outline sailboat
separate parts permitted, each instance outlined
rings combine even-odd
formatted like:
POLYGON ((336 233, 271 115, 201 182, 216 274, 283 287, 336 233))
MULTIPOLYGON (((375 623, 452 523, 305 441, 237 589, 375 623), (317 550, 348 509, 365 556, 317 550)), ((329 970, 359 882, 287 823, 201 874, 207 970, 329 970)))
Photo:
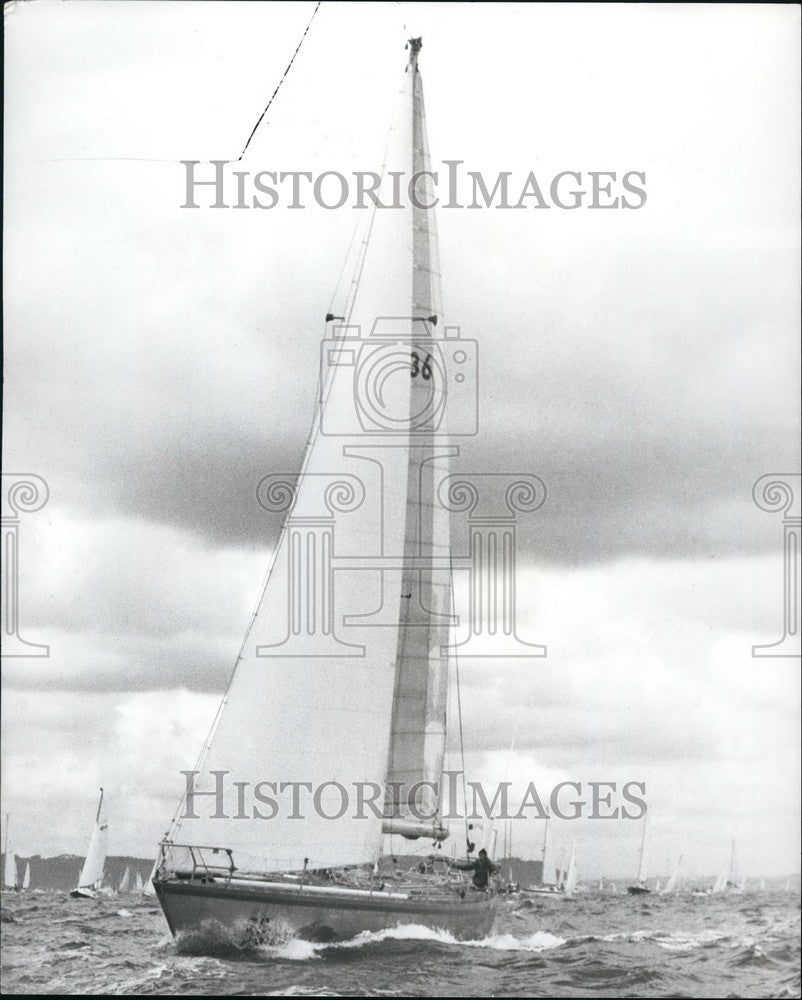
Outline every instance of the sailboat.
POLYGON ((678 860, 665 886, 662 890, 662 894, 669 894, 681 891, 683 878, 682 871, 683 855, 680 855, 678 860))
POLYGON ((142 888, 142 894, 146 896, 151 896, 155 895, 155 888, 153 884, 153 880, 157 873, 159 862, 158 857, 149 875, 142 888))
POLYGON ((712 888, 712 893, 717 894, 734 891, 738 889, 736 862, 735 840, 732 840, 730 854, 728 859, 723 866, 718 875, 712 888))
POLYGON ((135 877, 135 891, 139 893, 143 892, 143 883, 141 875, 137 869, 135 877))
MULTIPOLYGON (((397 175, 420 179, 418 203, 373 213, 341 315, 326 314, 319 399, 300 474, 282 508, 287 513, 272 565, 218 714, 161 850, 153 885, 173 935, 215 925, 252 941, 277 925, 299 937, 328 940, 410 923, 447 931, 462 939, 483 938, 493 929, 498 900, 495 891, 474 891, 464 878, 434 864, 416 875, 381 866, 386 836, 393 856, 399 839, 430 841, 433 853, 449 835, 437 790, 444 766, 450 662, 454 661, 454 615, 449 508, 441 499, 455 451, 452 403, 476 362, 474 342, 460 341, 458 327, 442 327, 435 222, 428 176, 429 158, 419 57, 421 39, 410 39, 397 117, 388 144, 378 196, 385 205, 394 203, 391 183, 397 175), (384 790, 383 806, 355 812, 352 792, 358 786, 384 790), (241 789, 261 790, 262 799, 241 809, 241 789), (287 785, 295 786, 292 813, 286 803, 287 785), (315 798, 300 806, 301 787, 315 798)), ((476 849, 466 826, 466 856, 476 849)))
POLYGON ((572 844, 571 854, 570 855, 563 888, 563 894, 565 899, 573 899, 576 891, 578 878, 577 870, 576 851, 575 844, 572 844))
POLYGON ((97 898, 103 880, 108 838, 108 827, 103 808, 104 794, 101 787, 99 801, 87 854, 79 878, 77 888, 70 892, 70 896, 74 898, 97 898))
POLYGON ((562 878, 557 885, 553 880, 556 870, 551 864, 549 856, 549 815, 545 819, 542 853, 542 862, 540 883, 526 887, 522 890, 529 894, 544 896, 558 896, 562 894, 562 878))
POLYGON ((125 870, 120 883, 118 891, 119 893, 123 894, 128 892, 130 887, 130 870, 129 866, 126 866, 125 870))
POLYGON ((636 883, 632 884, 627 887, 627 894, 634 895, 647 894, 651 892, 650 888, 645 884, 646 876, 646 817, 644 817, 640 850, 638 874, 636 883))
POLYGON ((3 889, 8 890, 19 891, 20 887, 17 863, 17 859, 10 844, 10 815, 6 815, 5 852, 3 883, 3 889))
POLYGON ((22 883, 22 889, 27 891, 30 887, 31 879, 31 871, 30 864, 29 860, 26 864, 25 870, 22 883))

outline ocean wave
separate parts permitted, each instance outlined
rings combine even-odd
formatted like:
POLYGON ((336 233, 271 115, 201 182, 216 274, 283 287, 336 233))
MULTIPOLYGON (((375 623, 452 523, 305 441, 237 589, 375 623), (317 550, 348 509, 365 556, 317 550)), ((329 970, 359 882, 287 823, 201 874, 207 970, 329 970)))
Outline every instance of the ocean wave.
POLYGON ((482 939, 472 940, 460 940, 449 932, 415 924, 403 924, 395 927, 374 931, 365 931, 344 942, 322 943, 303 942, 295 939, 276 950, 283 957, 298 958, 315 957, 328 950, 363 948, 367 946, 378 945, 386 941, 426 941, 442 945, 503 951, 536 952, 558 947, 565 943, 565 939, 544 931, 535 932, 521 939, 510 933, 494 934, 482 939))

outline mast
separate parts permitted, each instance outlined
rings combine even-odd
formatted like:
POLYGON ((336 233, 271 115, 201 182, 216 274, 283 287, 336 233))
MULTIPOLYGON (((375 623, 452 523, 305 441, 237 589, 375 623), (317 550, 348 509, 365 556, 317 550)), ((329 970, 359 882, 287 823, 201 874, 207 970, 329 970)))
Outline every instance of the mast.
POLYGON ((645 875, 645 848, 646 826, 646 817, 644 817, 639 857, 639 863, 637 880, 639 884, 643 884, 645 875))
POLYGON ((436 225, 433 208, 425 208, 433 203, 430 179, 424 174, 430 167, 422 81, 417 61, 423 40, 414 37, 408 41, 409 55, 399 117, 410 119, 411 148, 402 154, 418 183, 410 217, 412 251, 410 316, 414 351, 424 365, 418 378, 413 365, 409 399, 410 428, 415 427, 408 446, 404 562, 398 620, 395 685, 385 808, 384 832, 399 832, 408 837, 426 836, 441 839, 448 835, 439 820, 440 804, 427 784, 410 797, 411 788, 422 782, 440 783, 445 751, 448 659, 441 651, 448 644, 452 602, 450 569, 445 566, 450 555, 450 528, 448 515, 434 497, 437 481, 448 474, 450 449, 438 403, 446 398, 442 367, 438 365, 437 328, 441 318, 436 225), (414 818, 435 813, 439 817, 432 823, 414 818), (414 415, 429 413, 427 420, 417 422, 414 415))
POLYGON ((548 826, 550 817, 547 815, 544 826, 544 830, 542 850, 541 884, 547 884, 546 871, 547 845, 548 839, 548 826))
POLYGON ((108 825, 105 821, 102 810, 103 806, 104 793, 101 787, 98 806, 92 832, 85 859, 79 877, 78 888, 97 888, 102 884, 107 850, 108 836, 108 825))

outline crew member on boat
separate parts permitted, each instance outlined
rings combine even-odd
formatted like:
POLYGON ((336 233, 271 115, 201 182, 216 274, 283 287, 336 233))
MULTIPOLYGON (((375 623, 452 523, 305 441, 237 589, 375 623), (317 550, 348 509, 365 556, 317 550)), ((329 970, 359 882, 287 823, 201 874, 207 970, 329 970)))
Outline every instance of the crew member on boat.
POLYGON ((481 848, 475 860, 466 862, 458 862, 445 858, 449 867, 462 871, 470 871, 474 872, 472 880, 474 889, 481 891, 487 891, 489 877, 500 869, 490 861, 486 850, 481 848))

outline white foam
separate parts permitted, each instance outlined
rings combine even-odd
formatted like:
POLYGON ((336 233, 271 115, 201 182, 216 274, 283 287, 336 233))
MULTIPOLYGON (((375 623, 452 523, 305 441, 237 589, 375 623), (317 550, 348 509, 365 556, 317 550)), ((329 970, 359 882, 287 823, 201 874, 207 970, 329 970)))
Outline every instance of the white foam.
POLYGON ((710 930, 705 930, 694 933, 678 932, 663 933, 657 930, 639 930, 614 933, 602 936, 599 940, 610 943, 623 940, 633 943, 653 943, 665 950, 676 952, 688 951, 714 943, 729 936, 725 934, 710 930))
POLYGON ((295 961, 307 961, 317 959, 323 951, 331 949, 356 949, 390 940, 410 940, 429 941, 441 944, 501 951, 537 952, 558 947, 565 943, 565 939, 546 932, 536 932, 520 939, 511 934, 495 934, 483 939, 463 941, 457 939, 449 932, 415 924, 405 924, 373 932, 365 931, 346 941, 322 943, 293 938, 279 945, 264 945, 258 950, 267 957, 295 961))
POLYGON ((483 939, 471 940, 460 940, 448 931, 433 929, 422 925, 412 924, 404 924, 396 927, 384 929, 376 932, 363 932, 348 941, 322 947, 354 948, 381 942, 385 940, 417 940, 430 941, 443 944, 503 951, 540 951, 557 947, 565 943, 564 939, 546 932, 536 932, 521 939, 511 934, 495 934, 483 939))
POLYGON ((262 954, 274 958, 296 961, 304 961, 317 958, 319 953, 326 945, 294 938, 278 946, 263 946, 259 949, 262 954))

